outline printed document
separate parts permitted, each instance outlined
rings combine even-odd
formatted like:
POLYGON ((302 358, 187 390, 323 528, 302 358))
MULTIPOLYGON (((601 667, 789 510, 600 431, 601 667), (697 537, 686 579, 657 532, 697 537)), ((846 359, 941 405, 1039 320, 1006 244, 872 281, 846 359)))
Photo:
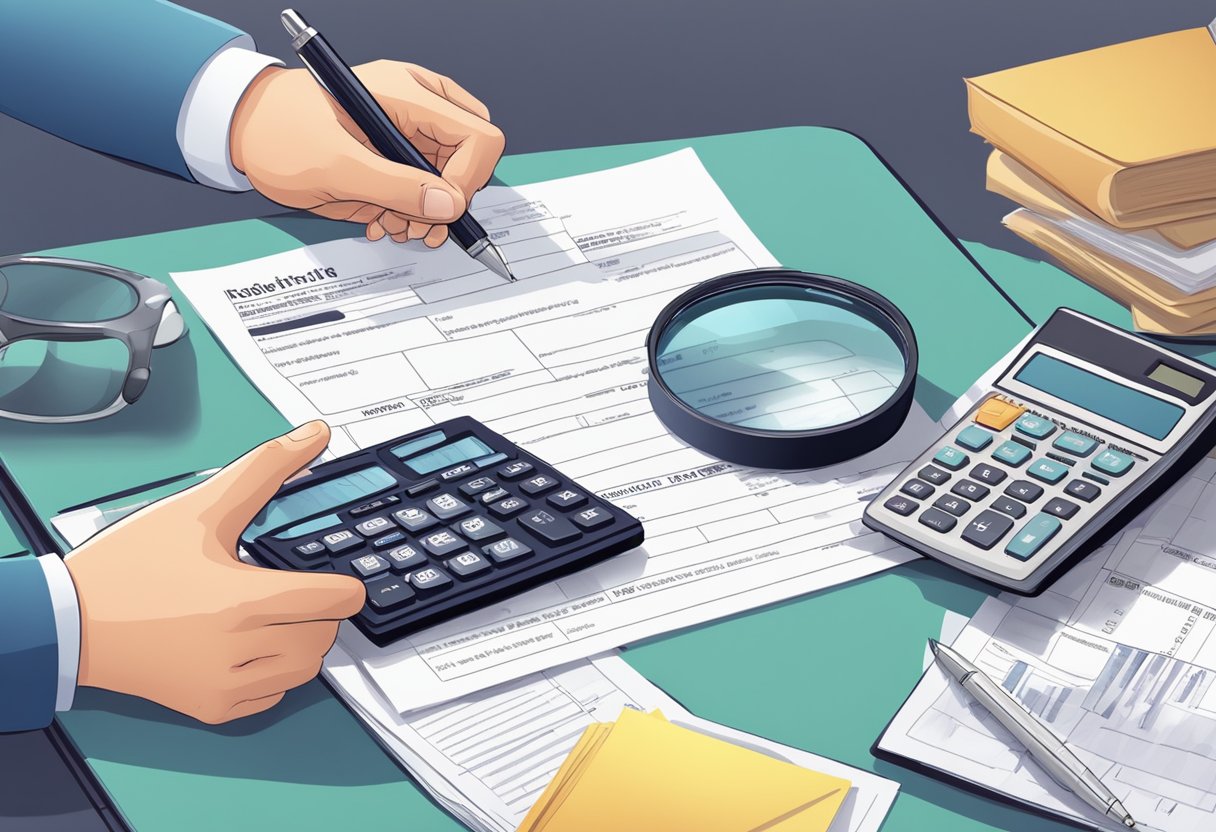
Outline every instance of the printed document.
MULTIPOLYGON (((442 705, 400 716, 367 679, 360 662, 337 643, 323 660, 322 675, 336 693, 375 736, 382 747, 402 765, 442 808, 476 832, 514 832, 589 724, 616 719, 623 707, 646 711, 660 709, 670 721, 801 766, 852 781, 852 788, 828 832, 877 832, 897 796, 898 783, 836 761, 695 717, 615 654, 606 654, 545 671, 442 705)), ((73 549, 96 533, 150 503, 143 494, 103 509, 93 505, 56 516, 51 523, 73 549)))
MULTIPOLYGON (((1216 459, 1207 458, 1109 543, 1035 599, 1004 595, 986 601, 953 645, 1045 722, 1110 787, 1142 828, 1164 832, 1208 832, 1216 827, 1216 559, 1216 459)), ((1048 777, 1013 738, 933 665, 880 739, 881 748, 1098 829, 1123 829, 1098 815, 1048 777)))
MULTIPOLYGON (((637 640, 835 585, 905 562, 915 554, 861 525, 864 504, 935 436, 933 423, 917 405, 897 438, 864 457, 829 469, 791 473, 752 470, 708 457, 678 441, 657 421, 647 401, 645 335, 660 309, 680 292, 716 275, 776 263, 728 202, 691 149, 617 169, 515 188, 491 187, 478 194, 472 208, 521 280, 507 284, 450 244, 432 252, 419 244, 338 240, 213 270, 174 274, 176 282, 242 370, 292 423, 323 417, 336 429, 331 451, 343 453, 460 415, 472 416, 644 522, 645 546, 541 588, 399 641, 377 649, 347 624, 339 638, 398 712, 429 706, 637 640)), ((848 363, 834 364, 818 390, 847 389, 848 363)))

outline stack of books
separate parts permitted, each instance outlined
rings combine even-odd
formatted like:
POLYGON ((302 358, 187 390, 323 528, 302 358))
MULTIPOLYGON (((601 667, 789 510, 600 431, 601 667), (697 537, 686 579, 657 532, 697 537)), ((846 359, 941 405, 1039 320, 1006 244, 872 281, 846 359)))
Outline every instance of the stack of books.
POLYGON ((1074 274, 1131 309, 1137 330, 1175 336, 1216 335, 1216 43, 1206 27, 1154 36, 967 79, 971 129, 994 146, 987 168, 987 188, 1022 205, 1003 221, 1013 232, 1050 254, 1074 274))

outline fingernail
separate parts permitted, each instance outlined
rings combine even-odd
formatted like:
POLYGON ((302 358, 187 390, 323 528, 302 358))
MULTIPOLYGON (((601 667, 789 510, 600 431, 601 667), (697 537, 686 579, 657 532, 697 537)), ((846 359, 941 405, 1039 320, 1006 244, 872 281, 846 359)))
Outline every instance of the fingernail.
POLYGON ((423 203, 423 213, 429 219, 444 221, 451 218, 455 208, 454 198, 442 188, 432 186, 425 189, 423 203))
POLYGON ((314 420, 298 427, 287 434, 287 438, 295 442, 302 442, 310 440, 321 434, 326 427, 324 422, 319 420, 314 420))

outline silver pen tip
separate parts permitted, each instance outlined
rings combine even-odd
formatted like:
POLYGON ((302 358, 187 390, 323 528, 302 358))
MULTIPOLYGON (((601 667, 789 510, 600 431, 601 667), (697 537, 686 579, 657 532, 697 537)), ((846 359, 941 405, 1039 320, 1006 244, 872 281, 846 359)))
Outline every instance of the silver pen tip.
POLYGON ((280 17, 282 24, 291 38, 297 37, 307 29, 308 25, 301 16, 293 9, 289 8, 282 11, 280 17))
POLYGON ((1136 828, 1136 823, 1132 817, 1128 816, 1123 821, 1124 825, 1128 828, 1136 828))
POLYGON ((474 256, 481 264, 499 276, 511 282, 516 282, 515 277, 498 250, 492 243, 488 243, 474 256))
POLYGON ((934 656, 938 655, 938 650, 940 643, 936 640, 932 638, 928 638, 928 644, 930 649, 934 656))

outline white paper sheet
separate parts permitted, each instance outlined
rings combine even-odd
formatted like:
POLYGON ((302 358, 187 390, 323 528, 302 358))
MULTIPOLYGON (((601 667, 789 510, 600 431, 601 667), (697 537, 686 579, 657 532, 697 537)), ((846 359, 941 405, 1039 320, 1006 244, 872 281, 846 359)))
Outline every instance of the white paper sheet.
MULTIPOLYGON (((1116 794, 1142 828, 1162 832, 1207 832, 1216 827, 1216 602, 1216 459, 1207 458, 1110 542, 1035 599, 1004 595, 986 601, 953 646, 1002 684, 1064 740, 1116 794)), ((935 666, 931 667, 883 736, 879 746, 1061 815, 1113 831, 1123 828, 1099 816, 1045 775, 1022 748, 935 666)))
MULTIPOLYGON (((606 654, 542 672, 439 706, 398 715, 365 676, 360 663, 337 643, 325 657, 321 674, 382 745, 446 811, 476 832, 511 832, 517 828, 588 724, 616 720, 622 709, 661 710, 669 721, 804 767, 850 780, 853 786, 828 832, 877 832, 897 795, 898 783, 836 761, 704 720, 692 715, 615 654, 606 654)), ((52 522, 59 533, 72 548, 148 503, 136 496, 105 510, 90 506, 57 516, 52 522)))
POLYGON ((346 239, 218 269, 173 275, 182 290, 252 381, 294 423, 322 416, 336 427, 333 451, 347 451, 459 415, 472 415, 644 522, 646 546, 570 577, 377 650, 351 625, 339 636, 398 712, 424 707, 647 637, 851 580, 909 560, 913 553, 860 524, 865 502, 936 435, 933 424, 917 405, 900 434, 882 449, 836 468, 791 474, 751 470, 709 458, 673 438, 654 417, 647 400, 644 337, 657 312, 677 293, 714 275, 775 262, 730 206, 691 149, 618 169, 514 189, 486 188, 473 207, 522 280, 507 285, 450 245, 438 250, 346 239))

